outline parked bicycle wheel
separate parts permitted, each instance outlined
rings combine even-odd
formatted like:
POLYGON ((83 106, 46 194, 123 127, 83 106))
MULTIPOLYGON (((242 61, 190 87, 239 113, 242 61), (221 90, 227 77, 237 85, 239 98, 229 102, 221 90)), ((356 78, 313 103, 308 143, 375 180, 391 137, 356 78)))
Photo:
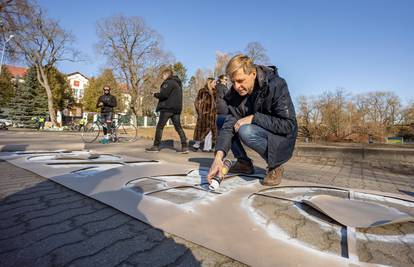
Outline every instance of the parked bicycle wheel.
POLYGON ((135 126, 131 125, 125 125, 121 124, 119 125, 118 125, 116 133, 118 141, 121 142, 133 142, 137 140, 137 129, 135 126))
POLYGON ((80 130, 80 126, 76 124, 71 124, 70 129, 73 131, 79 131, 80 130))
POLYGON ((82 127, 81 136, 82 136, 82 140, 86 143, 91 143, 95 141, 98 137, 100 133, 101 129, 101 128, 98 124, 94 123, 88 123, 88 124, 82 127))

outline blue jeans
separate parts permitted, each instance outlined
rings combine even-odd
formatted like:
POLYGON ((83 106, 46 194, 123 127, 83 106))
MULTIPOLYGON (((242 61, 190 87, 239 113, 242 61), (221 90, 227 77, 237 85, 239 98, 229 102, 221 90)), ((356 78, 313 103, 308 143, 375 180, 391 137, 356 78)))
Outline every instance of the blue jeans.
POLYGON ((217 114, 216 121, 217 128, 218 132, 219 132, 223 125, 226 119, 227 115, 219 114, 217 114))
POLYGON ((232 144, 232 151, 235 158, 247 161, 251 161, 243 147, 242 143, 243 144, 255 151, 267 162, 268 156, 268 135, 271 133, 259 126, 252 124, 248 124, 240 127, 238 133, 233 137, 232 144))

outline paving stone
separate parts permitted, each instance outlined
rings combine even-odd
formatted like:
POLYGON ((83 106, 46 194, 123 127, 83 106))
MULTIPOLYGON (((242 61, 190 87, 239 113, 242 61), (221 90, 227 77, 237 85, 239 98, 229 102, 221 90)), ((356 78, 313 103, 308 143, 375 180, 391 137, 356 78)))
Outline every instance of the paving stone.
MULTIPOLYGON (((114 209, 45 179, 33 173, 13 166, 1 160, 0 188, 0 266, 109 266, 244 266, 244 264, 176 236, 164 232, 132 218, 114 209)), ((407 192, 414 192, 413 174, 408 172, 413 168, 404 162, 395 168, 391 168, 379 162, 356 162, 349 158, 338 159, 321 155, 313 157, 297 156, 285 165, 285 179, 325 184, 333 186, 340 186, 399 193, 401 189, 407 192)), ((256 203, 258 208, 267 209, 274 220, 283 219, 284 227, 291 236, 301 238, 320 250, 339 254, 341 249, 341 240, 330 230, 324 232, 311 223, 302 219, 295 209, 272 203, 256 203)), ((408 245, 376 242, 368 239, 374 233, 366 232, 368 242, 358 242, 359 257, 367 262, 386 264, 397 266, 412 266, 414 257, 413 247, 408 245)), ((398 233, 385 228, 378 230, 389 236, 400 234, 412 235, 414 230, 406 226, 401 226, 398 233)), ((46 139, 52 143, 50 136, 55 136, 59 140, 63 136, 59 134, 50 134, 46 139)), ((35 133, 39 140, 47 140, 35 133)), ((74 140, 80 137, 73 135, 74 140)), ((254 159, 257 164, 261 160, 254 159)), ((28 139, 25 134, 22 139, 28 139)), ((163 157, 161 152, 157 157, 163 157)))
POLYGON ((0 167, 8 169, 8 173, 0 173, 0 208, 6 213, 0 213, 0 266, 4 267, 13 266, 61 266, 65 265, 74 266, 137 266, 127 260, 137 255, 146 259, 141 266, 155 266, 169 263, 178 266, 243 266, 243 264, 208 249, 189 242, 182 244, 176 242, 174 238, 178 238, 134 219, 112 208, 74 192, 34 174, 13 166, 3 160, 0 167), (15 193, 2 186, 3 181, 7 183, 13 178, 19 175, 26 180, 24 184, 27 188, 17 188, 15 193), (195 249, 198 255, 196 259, 191 249, 195 249), (165 259, 160 261, 160 257, 165 259))

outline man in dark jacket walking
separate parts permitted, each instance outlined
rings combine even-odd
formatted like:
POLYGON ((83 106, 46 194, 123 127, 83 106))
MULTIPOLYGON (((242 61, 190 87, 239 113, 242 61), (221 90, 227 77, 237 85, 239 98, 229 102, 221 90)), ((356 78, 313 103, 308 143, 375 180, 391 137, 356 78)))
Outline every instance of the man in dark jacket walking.
POLYGON ((233 151, 238 161, 231 167, 230 172, 250 174, 254 172, 254 168, 243 147, 245 145, 257 152, 268 163, 268 171, 263 181, 263 185, 278 185, 281 181, 283 173, 282 164, 288 161, 292 156, 297 134, 297 125, 294 107, 285 80, 279 76, 275 67, 267 67, 253 64, 252 60, 244 55, 237 55, 231 59, 227 66, 226 71, 233 83, 230 93, 226 95, 226 102, 228 103, 229 113, 220 131, 216 147, 215 158, 208 174, 209 182, 223 168, 223 159, 231 147, 239 147, 238 151, 233 151))
POLYGON ((117 100, 115 96, 110 94, 110 87, 108 86, 104 86, 103 89, 104 93, 103 95, 99 97, 96 107, 101 109, 101 119, 107 124, 103 126, 103 129, 104 137, 101 141, 101 143, 105 144, 109 144, 108 128, 112 128, 113 110, 117 105, 117 100))
POLYGON ((180 137, 182 148, 176 151, 183 153, 188 153, 188 149, 186 137, 184 132, 181 126, 180 119, 182 108, 182 87, 181 80, 176 76, 174 76, 172 70, 167 69, 162 72, 162 77, 164 81, 161 86, 159 93, 153 93, 154 97, 158 98, 159 100, 156 110, 160 112, 159 119, 156 128, 155 138, 154 143, 152 147, 145 150, 148 152, 159 152, 161 148, 159 148, 162 137, 163 129, 170 118, 176 130, 180 137))

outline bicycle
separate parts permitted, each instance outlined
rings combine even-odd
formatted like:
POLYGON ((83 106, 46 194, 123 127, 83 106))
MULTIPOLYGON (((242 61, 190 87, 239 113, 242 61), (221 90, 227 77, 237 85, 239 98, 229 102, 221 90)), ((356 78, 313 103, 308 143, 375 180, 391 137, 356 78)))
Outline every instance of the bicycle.
POLYGON ((109 140, 113 142, 133 142, 137 140, 138 131, 136 126, 130 124, 123 121, 120 115, 118 121, 113 121, 111 127, 108 127, 107 123, 102 120, 101 116, 98 116, 97 120, 91 123, 89 123, 82 127, 82 132, 81 136, 83 141, 86 143, 91 143, 95 141, 99 136, 102 131, 103 133, 103 127, 107 127, 109 136, 110 136, 109 140))
POLYGON ((81 125, 74 122, 69 122, 71 123, 67 123, 69 124, 67 125, 70 131, 81 131, 81 128, 84 126, 81 126, 81 125))

